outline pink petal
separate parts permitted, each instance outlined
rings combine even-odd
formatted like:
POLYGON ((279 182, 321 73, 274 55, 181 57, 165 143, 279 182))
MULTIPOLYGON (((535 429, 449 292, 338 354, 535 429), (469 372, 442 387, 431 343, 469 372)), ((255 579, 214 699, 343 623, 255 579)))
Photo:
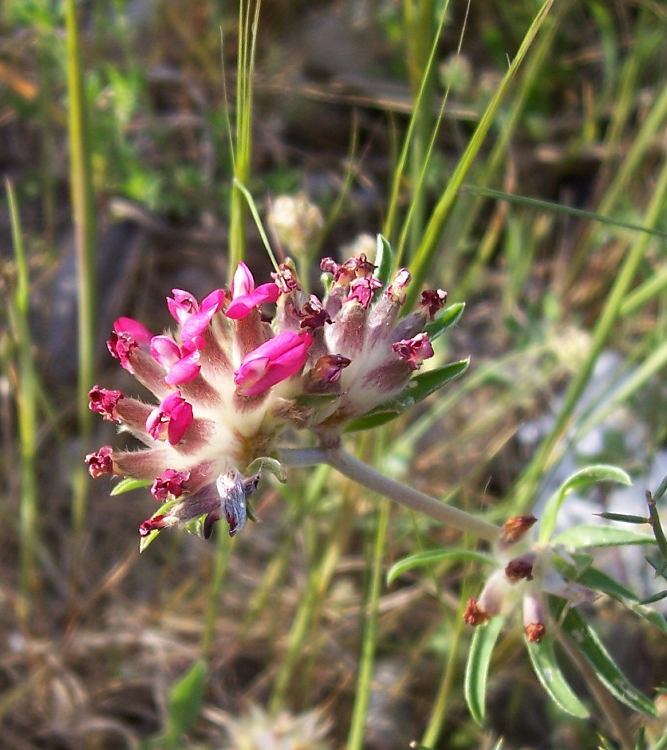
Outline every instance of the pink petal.
POLYGON ((192 294, 184 290, 178 289, 172 289, 173 298, 167 296, 166 300, 169 311, 172 316, 178 323, 182 323, 189 315, 198 312, 199 307, 195 298, 192 294))
POLYGON ((176 386, 190 382, 197 377, 201 369, 199 362, 200 355, 199 351, 194 351, 180 359, 171 366, 165 380, 167 384, 176 386))
POLYGON ((129 317, 119 317, 114 323, 114 331, 118 334, 128 334, 140 344, 145 344, 149 343, 152 337, 152 333, 141 323, 129 317))
POLYGON ((184 346, 189 349, 198 349, 204 347, 204 342, 203 335, 217 309, 213 307, 208 310, 191 315, 182 323, 180 331, 181 340, 184 346))
POLYGON ((181 355, 179 347, 170 337, 163 335, 155 336, 151 339, 150 349, 151 356, 167 370, 176 362, 180 359, 181 355))
POLYGON ((236 270, 232 283, 232 293, 234 300, 238 297, 246 295, 253 291, 255 287, 254 278, 248 266, 244 262, 240 262, 236 270))
POLYGON ((254 309, 263 303, 275 303, 281 293, 277 285, 273 283, 268 283, 261 285, 248 294, 240 296, 234 298, 225 312, 226 317, 236 320, 244 318, 254 309))
POLYGON ((200 305, 200 311, 207 312, 210 310, 217 312, 224 306, 225 298, 224 290, 220 289, 216 289, 203 299, 200 305))
POLYGON ((183 400, 182 402, 172 409, 168 426, 168 440, 171 445, 175 445, 179 443, 185 433, 193 420, 193 410, 191 404, 183 400))
POLYGON ((309 349, 313 342, 312 336, 306 332, 297 333, 290 331, 285 331, 266 342, 248 354, 235 374, 235 382, 241 395, 250 396, 259 395, 278 383, 294 375, 300 371, 305 363, 309 349))

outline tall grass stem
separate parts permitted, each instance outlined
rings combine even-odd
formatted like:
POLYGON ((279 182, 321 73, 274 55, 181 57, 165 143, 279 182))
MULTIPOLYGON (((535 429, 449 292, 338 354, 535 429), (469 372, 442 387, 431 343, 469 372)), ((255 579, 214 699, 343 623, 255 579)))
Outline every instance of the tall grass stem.
POLYGON ((38 587, 37 555, 39 546, 38 510, 39 506, 36 460, 37 454, 37 383, 32 351, 32 339, 29 324, 29 273, 18 206, 11 182, 6 179, 6 188, 16 269, 16 289, 9 301, 9 315, 17 357, 16 403, 18 415, 21 479, 20 522, 20 613, 23 619, 29 615, 31 596, 38 587))
MULTIPOLYGON (((74 225, 77 260, 78 314, 78 386, 77 409, 80 436, 85 445, 91 433, 92 415, 88 407, 87 392, 94 382, 95 302, 96 292, 95 223, 93 184, 83 69, 75 0, 66 0, 65 7, 67 46, 67 87, 69 99, 68 116, 68 126, 70 157, 70 187, 74 225)), ((82 466, 74 477, 74 495, 72 513, 73 527, 77 535, 82 531, 86 518, 87 484, 82 466)))

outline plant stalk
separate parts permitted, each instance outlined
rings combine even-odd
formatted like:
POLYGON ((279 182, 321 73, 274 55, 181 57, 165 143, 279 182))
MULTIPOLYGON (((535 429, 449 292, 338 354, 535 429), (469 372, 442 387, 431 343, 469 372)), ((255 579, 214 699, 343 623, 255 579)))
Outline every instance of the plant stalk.
POLYGON ((348 478, 369 489, 411 510, 428 516, 462 532, 469 532, 477 538, 492 542, 496 540, 500 532, 499 527, 462 510, 444 504, 432 497, 386 476, 367 464, 341 449, 287 449, 280 452, 280 459, 286 466, 301 467, 322 463, 326 463, 348 478))

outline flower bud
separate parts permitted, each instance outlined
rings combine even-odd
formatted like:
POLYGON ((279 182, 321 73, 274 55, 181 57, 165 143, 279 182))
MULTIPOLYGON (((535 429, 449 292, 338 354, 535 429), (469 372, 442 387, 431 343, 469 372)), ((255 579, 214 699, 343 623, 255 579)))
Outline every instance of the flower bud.
POLYGON ((85 462, 88 467, 89 473, 92 478, 98 478, 104 475, 113 473, 113 468, 112 447, 107 445, 100 448, 95 452, 87 454, 85 458, 85 462))
POLYGON ((116 408, 118 403, 124 396, 121 391, 105 389, 96 385, 88 392, 89 402, 89 409, 94 412, 103 416, 106 421, 119 422, 118 416, 116 412, 116 408))
POLYGON ((166 469, 160 476, 155 479, 150 491, 156 500, 163 502, 167 500, 169 496, 176 498, 180 497, 186 490, 186 484, 190 477, 190 471, 177 471, 173 469, 166 469))
POLYGON ((540 596, 532 592, 525 595, 523 601, 523 620, 524 630, 528 641, 535 643, 539 643, 544 637, 546 633, 545 621, 546 617, 544 602, 540 596))
POLYGON ((181 397, 178 392, 173 392, 162 401, 160 406, 152 410, 146 421, 146 430, 151 437, 156 440, 167 440, 172 445, 178 444, 193 421, 193 410, 191 404, 181 397))
POLYGON ((508 580, 513 584, 521 580, 533 580, 533 569, 535 558, 535 554, 528 554, 521 557, 515 558, 508 563, 505 568, 505 574, 508 580))
POLYGON ((341 355, 325 355, 319 358, 308 374, 310 385, 313 390, 318 390, 339 381, 344 368, 348 367, 351 363, 350 359, 341 355))
POLYGON ((305 194, 301 193, 295 196, 282 195, 277 198, 271 205, 267 221, 281 243, 287 247, 293 255, 301 255, 314 245, 324 224, 323 216, 318 206, 310 202, 305 194))
POLYGON ((536 517, 532 515, 511 516, 503 525, 499 541, 501 547, 511 546, 521 540, 524 536, 537 521, 536 517))
POLYGON ((424 360, 433 356, 434 352, 427 333, 420 333, 412 338, 399 341, 392 344, 392 349, 407 363, 411 370, 415 370, 419 368, 424 360))
POLYGON ((427 311, 429 319, 433 319, 437 312, 443 307, 447 300, 447 292, 441 289, 440 289, 422 291, 420 305, 427 311))

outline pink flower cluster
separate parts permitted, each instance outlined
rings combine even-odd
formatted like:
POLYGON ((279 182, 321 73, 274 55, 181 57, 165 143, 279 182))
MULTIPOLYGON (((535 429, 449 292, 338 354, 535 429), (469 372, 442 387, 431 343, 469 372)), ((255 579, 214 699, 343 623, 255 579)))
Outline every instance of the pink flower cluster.
POLYGON ((396 396, 425 359, 434 353, 424 326, 446 302, 443 290, 426 290, 416 311, 400 316, 411 275, 403 268, 386 287, 375 275, 376 268, 363 254, 340 264, 329 258, 323 260, 320 268, 332 278, 325 298, 304 294, 292 265, 282 264, 273 275, 273 281, 256 286, 252 273, 243 262, 237 267, 230 290, 216 289, 200 301, 187 291, 175 289, 167 300, 168 310, 176 324, 176 332, 154 335, 138 321, 125 317, 117 318, 107 345, 112 356, 158 399, 153 406, 117 391, 94 386, 89 393, 90 409, 134 435, 144 446, 142 450, 121 451, 105 446, 85 458, 93 477, 109 474, 146 480, 156 500, 168 504, 140 526, 141 535, 169 526, 201 518, 205 535, 219 518, 227 518, 232 534, 241 529, 247 516, 246 498, 257 486, 258 476, 245 477, 243 470, 257 458, 271 455, 276 437, 289 425, 311 429, 324 439, 339 434, 346 423, 396 396), (260 313, 262 305, 277 305, 271 324, 260 313))

